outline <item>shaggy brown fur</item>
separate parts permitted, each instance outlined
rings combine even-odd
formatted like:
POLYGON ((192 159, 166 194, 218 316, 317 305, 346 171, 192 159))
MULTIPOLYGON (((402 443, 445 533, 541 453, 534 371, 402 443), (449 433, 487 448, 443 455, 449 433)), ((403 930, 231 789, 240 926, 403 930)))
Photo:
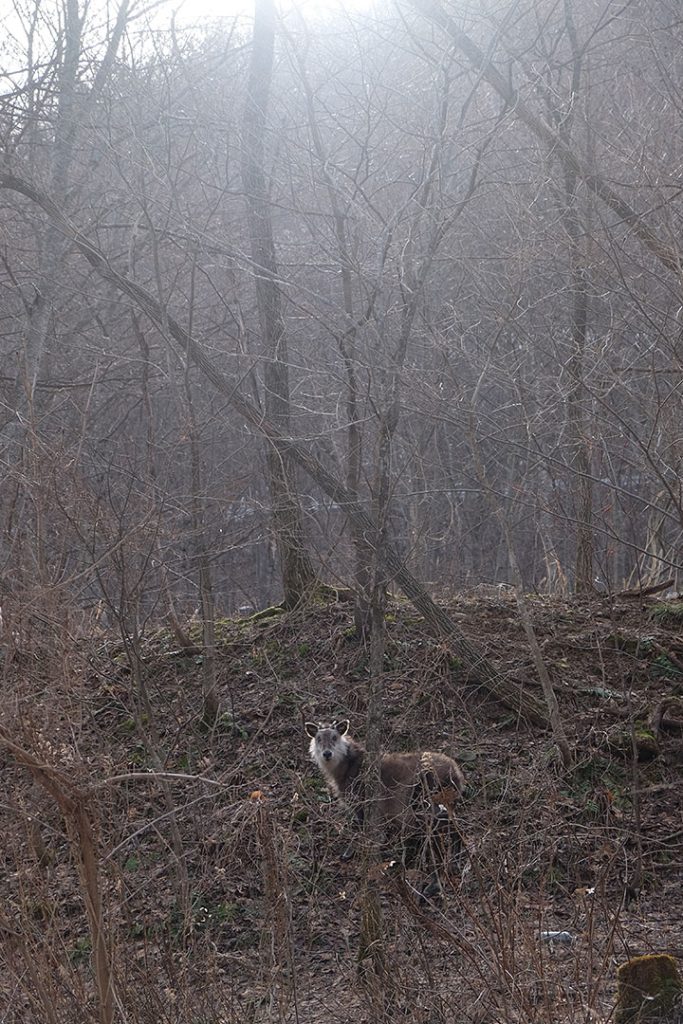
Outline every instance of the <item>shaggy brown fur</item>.
MULTIPOLYGON (((463 774, 456 761, 441 752, 386 753, 380 759, 379 821, 389 836, 399 835, 403 843, 416 844, 420 838, 435 831, 448 834, 448 842, 453 849, 459 848, 459 835, 450 821, 450 813, 462 794, 465 782, 463 774)), ((348 720, 332 723, 306 723, 306 732, 311 738, 309 750, 312 759, 320 769, 331 791, 351 806, 358 823, 363 822, 365 789, 362 771, 366 756, 366 748, 348 735, 348 720)))

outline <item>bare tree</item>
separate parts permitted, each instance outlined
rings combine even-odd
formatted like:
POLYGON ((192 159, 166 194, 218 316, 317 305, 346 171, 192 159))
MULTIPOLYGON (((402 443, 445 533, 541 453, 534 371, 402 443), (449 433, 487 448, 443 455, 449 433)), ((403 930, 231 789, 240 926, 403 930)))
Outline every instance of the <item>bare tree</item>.
MULTIPOLYGON (((679 113, 664 6, 638 15, 649 30, 627 40, 613 6, 567 3, 479 12, 465 34, 455 6, 427 2, 343 21, 333 40, 289 13, 279 37, 288 60, 274 61, 274 28, 261 8, 262 33, 250 51, 233 25, 219 38, 156 34, 143 44, 112 26, 93 48, 80 9, 63 8, 75 35, 74 118, 60 115, 55 81, 67 83, 66 48, 45 63, 34 57, 26 86, 0 97, 6 172, 43 199, 52 187, 52 145, 59 130, 72 148, 65 191, 55 186, 57 205, 85 228, 78 240, 93 266, 74 260, 54 221, 5 191, 2 280, 3 352, 8 366, 26 337, 49 230, 62 253, 34 389, 33 448, 21 444, 2 499, 7 581, 88 578, 73 600, 85 609, 97 603, 99 582, 88 566, 91 550, 68 525, 75 489, 124 494, 133 472, 141 518, 151 486, 161 514, 157 554, 145 581, 144 607, 175 606, 176 636, 192 610, 269 603, 281 592, 273 535, 292 539, 312 573, 308 545, 331 578, 355 588, 360 632, 369 623, 378 451, 388 451, 385 583, 404 585, 439 629, 452 630, 425 595, 483 580, 512 579, 505 529, 486 498, 489 489, 503 502, 524 586, 591 585, 598 573, 615 589, 635 571, 678 570, 681 517, 679 274, 676 154, 662 146, 679 113), (269 532, 272 468, 280 475, 290 525, 269 532), (483 486, 466 439, 470 409, 487 484, 483 486), (139 301, 154 321, 138 318, 148 351, 141 347, 129 309, 139 301), (187 338, 199 340, 212 369, 181 352, 187 338), (621 47, 631 55, 612 73, 602 54, 621 47), (142 468, 129 454, 152 452, 155 481, 142 468), (635 138, 650 118, 659 149, 635 138), (221 392, 200 384, 214 370, 221 392)), ((8 417, 17 406, 16 374, 2 382, 8 417)))
MULTIPOLYGON (((287 438, 292 432, 287 339, 281 309, 281 298, 265 168, 265 138, 272 73, 275 29, 275 6, 273 0, 256 0, 252 52, 242 126, 243 142, 242 175, 249 215, 249 227, 260 325, 264 350, 264 408, 267 416, 279 432, 287 438)), ((298 604, 315 581, 315 572, 305 548, 301 515, 296 492, 294 467, 287 449, 272 443, 267 453, 274 525, 280 554, 285 607, 293 608, 298 604)))

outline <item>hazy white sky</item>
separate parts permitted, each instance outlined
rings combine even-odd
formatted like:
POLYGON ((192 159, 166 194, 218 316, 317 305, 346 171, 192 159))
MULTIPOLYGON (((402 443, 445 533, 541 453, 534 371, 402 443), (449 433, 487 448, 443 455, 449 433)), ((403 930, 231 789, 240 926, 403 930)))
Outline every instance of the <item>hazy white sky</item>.
MULTIPOLYGON (((24 55, 27 43, 27 32, 35 12, 39 11, 34 42, 34 59, 39 61, 42 42, 46 54, 52 51, 56 31, 62 20, 62 0, 0 0, 0 24, 4 30, 4 44, 0 38, 0 95, 9 83, 5 71, 14 71, 24 66, 24 55)), ((181 28, 225 18, 232 19, 237 15, 249 20, 253 18, 255 0, 135 0, 131 5, 134 13, 143 11, 142 17, 135 17, 131 25, 132 35, 143 34, 150 29, 166 29, 175 15, 175 24, 181 28)), ((297 10, 310 26, 318 17, 326 18, 338 10, 360 15, 375 8, 385 9, 391 8, 392 0, 276 0, 279 9, 284 16, 297 10)), ((90 32, 101 41, 115 17, 120 5, 120 0, 91 0, 88 4, 90 32)), ((10 81, 16 86, 17 77, 13 74, 10 81)), ((85 0, 79 0, 79 7, 85 7, 85 0)))
MULTIPOLYGON (((183 0, 169 0, 159 10, 160 15, 168 14, 169 18, 173 10, 177 10, 179 20, 183 21, 204 18, 233 17, 237 14, 252 16, 254 8, 253 0, 183 0)), ((336 10, 359 11, 369 10, 376 6, 389 6, 390 0, 353 0, 279 0, 278 7, 284 13, 297 7, 307 20, 313 20, 317 14, 328 14, 336 10)))

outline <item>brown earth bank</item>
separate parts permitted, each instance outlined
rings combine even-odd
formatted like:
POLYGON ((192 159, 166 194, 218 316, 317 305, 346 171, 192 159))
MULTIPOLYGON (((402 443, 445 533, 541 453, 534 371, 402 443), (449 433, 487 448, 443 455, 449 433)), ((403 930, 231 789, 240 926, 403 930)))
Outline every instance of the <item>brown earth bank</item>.
MULTIPOLYGON (((531 599, 533 621, 574 754, 573 767, 563 772, 550 734, 530 727, 471 682, 443 639, 433 639, 405 604, 390 607, 383 693, 386 749, 432 748, 458 757, 467 775, 466 797, 456 816, 468 853, 439 903, 421 904, 416 897, 419 875, 372 868, 370 884, 381 893, 382 921, 374 971, 357 964, 364 882, 360 859, 339 860, 351 834, 347 814, 331 800, 308 758, 303 720, 349 716, 353 735, 363 739, 370 653, 355 640, 351 608, 343 603, 217 624, 220 715, 213 729, 202 724, 202 654, 183 654, 166 630, 150 630, 132 652, 118 637, 6 639, 3 658, 2 756, 4 791, 0 804, 2 855, 0 1018, 3 1022, 185 1022, 211 1024, 244 1021, 587 1022, 611 1017, 618 965, 631 955, 663 951, 683 960, 683 671, 682 604, 652 599, 568 601, 531 599)), ((481 589, 448 602, 449 611, 503 675, 542 696, 513 596, 505 590, 481 589)))

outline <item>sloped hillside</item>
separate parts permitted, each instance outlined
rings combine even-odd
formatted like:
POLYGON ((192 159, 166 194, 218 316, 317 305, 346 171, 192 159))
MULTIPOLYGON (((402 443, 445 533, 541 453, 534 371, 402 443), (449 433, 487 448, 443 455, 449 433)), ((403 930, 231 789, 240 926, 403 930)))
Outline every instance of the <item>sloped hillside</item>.
MULTIPOLYGON (((616 965, 635 952, 666 951, 683 958, 683 903, 680 868, 683 845, 683 650, 681 605, 629 600, 586 604, 534 599, 534 623, 576 757, 571 772, 562 772, 549 735, 527 726, 466 678, 443 640, 434 640, 405 605, 390 607, 383 699, 387 748, 434 748, 459 756, 468 777, 467 799, 457 818, 469 855, 440 905, 421 905, 414 897, 415 878, 374 871, 373 881, 382 891, 384 978, 359 977, 357 961, 363 879, 358 860, 340 862, 350 828, 307 759, 303 720, 344 714, 362 739, 369 657, 354 639, 350 609, 345 604, 218 624, 220 717, 213 731, 201 724, 201 654, 183 655, 163 629, 147 636, 133 664, 116 636, 9 646, 4 655, 2 845, 4 897, 0 914, 4 954, 0 998, 4 1022, 121 1020, 126 1022, 339 1021, 584 1021, 606 1019, 613 1003, 616 965)), ((448 605, 463 630, 509 678, 530 689, 538 685, 513 597, 504 592, 475 592, 448 605)))

